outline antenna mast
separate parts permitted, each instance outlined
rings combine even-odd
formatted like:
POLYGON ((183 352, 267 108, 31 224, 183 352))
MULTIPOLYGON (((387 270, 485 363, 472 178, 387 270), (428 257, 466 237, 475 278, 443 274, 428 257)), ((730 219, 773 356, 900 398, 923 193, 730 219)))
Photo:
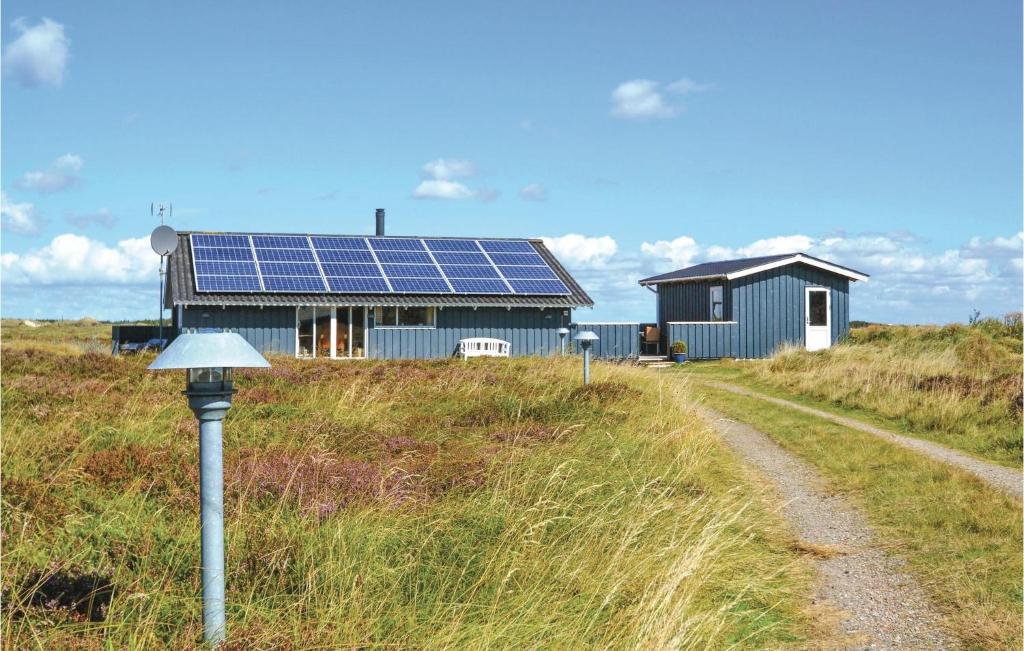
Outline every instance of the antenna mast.
POLYGON ((167 259, 177 246, 177 233, 170 227, 164 224, 165 218, 173 215, 173 206, 169 203, 151 203, 151 217, 159 216, 161 224, 153 232, 151 236, 151 245, 153 249, 160 257, 159 334, 161 351, 164 347, 164 289, 166 281, 167 267, 167 259))

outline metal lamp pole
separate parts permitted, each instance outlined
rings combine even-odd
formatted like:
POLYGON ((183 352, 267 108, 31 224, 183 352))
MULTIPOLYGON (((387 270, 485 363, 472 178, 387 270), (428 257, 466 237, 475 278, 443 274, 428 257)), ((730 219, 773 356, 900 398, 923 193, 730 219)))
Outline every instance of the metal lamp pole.
POLYGON ((593 342, 599 339, 598 335, 591 331, 583 331, 573 338, 580 343, 583 353, 583 381, 584 385, 588 385, 590 381, 590 367, 591 349, 593 342))
POLYGON ((560 341, 560 353, 563 357, 566 353, 566 338, 570 331, 568 328, 561 327, 557 331, 560 341))
POLYGON ((187 389, 183 392, 199 424, 200 482, 201 549, 204 640, 215 648, 226 640, 224 531, 223 516, 223 465, 222 444, 223 420, 232 403, 233 393, 233 367, 265 368, 271 365, 237 333, 219 332, 183 333, 163 351, 150 366, 150 370, 186 369, 187 389))

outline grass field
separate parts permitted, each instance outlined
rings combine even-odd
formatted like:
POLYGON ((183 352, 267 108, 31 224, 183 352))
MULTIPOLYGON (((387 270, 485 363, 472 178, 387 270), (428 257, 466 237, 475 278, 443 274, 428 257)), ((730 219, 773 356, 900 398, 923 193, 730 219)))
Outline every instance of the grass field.
POLYGON ((784 350, 769 360, 717 362, 690 365, 689 371, 698 376, 729 380, 777 392, 781 396, 806 397, 884 426, 912 433, 1008 466, 1022 466, 1022 345, 1020 319, 1009 319, 1009 324, 990 319, 968 326, 871 326, 853 329, 849 340, 828 350, 811 353, 797 349, 784 350))
MULTIPOLYGON (((801 648, 821 635, 807 605, 810 565, 733 459, 693 416, 676 378, 599 364, 591 387, 580 388, 578 360, 481 360, 465 362, 311 362, 277 358, 269 371, 238 373, 236 399, 225 426, 228 623, 233 648, 650 648, 801 648)), ((3 389, 3 640, 5 648, 192 648, 201 640, 196 431, 181 394, 183 376, 145 372, 149 358, 109 357, 106 326, 86 323, 30 328, 5 321, 2 335, 3 389)))

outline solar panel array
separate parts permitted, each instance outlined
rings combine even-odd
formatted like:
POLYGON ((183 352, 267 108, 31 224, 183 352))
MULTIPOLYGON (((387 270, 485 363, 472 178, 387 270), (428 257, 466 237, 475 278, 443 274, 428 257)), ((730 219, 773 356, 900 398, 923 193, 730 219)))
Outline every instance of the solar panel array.
POLYGON ((200 292, 371 293, 569 295, 569 289, 529 242, 524 240, 481 240, 467 239, 358 237, 287 235, 191 234, 196 288, 200 292))

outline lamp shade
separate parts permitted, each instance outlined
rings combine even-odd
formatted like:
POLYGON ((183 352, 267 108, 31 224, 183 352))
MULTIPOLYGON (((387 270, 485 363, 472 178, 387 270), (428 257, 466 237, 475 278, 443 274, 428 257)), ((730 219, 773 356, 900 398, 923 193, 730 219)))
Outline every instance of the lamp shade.
POLYGON ((269 362, 239 334, 231 332, 216 332, 212 333, 187 333, 179 335, 153 362, 147 369, 152 370, 165 370, 216 367, 241 368, 267 368, 271 366, 269 362))
POLYGON ((558 328, 557 333, 560 335, 568 335, 571 331, 567 328, 558 328))
POLYGON ((587 342, 594 341, 599 339, 598 335, 591 331, 583 331, 576 335, 573 339, 582 342, 587 342))

